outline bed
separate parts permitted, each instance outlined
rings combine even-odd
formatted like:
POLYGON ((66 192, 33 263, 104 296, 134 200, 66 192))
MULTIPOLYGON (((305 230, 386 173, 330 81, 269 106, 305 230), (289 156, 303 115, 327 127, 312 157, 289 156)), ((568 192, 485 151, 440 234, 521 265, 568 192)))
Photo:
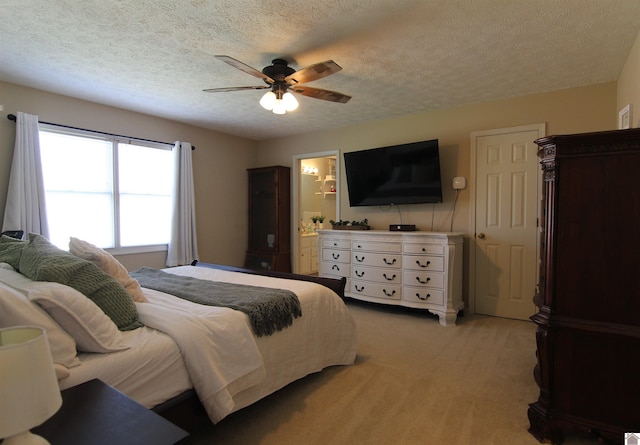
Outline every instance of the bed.
MULTIPOLYGON (((294 319, 290 326, 267 335, 257 335, 247 314, 230 308, 198 304, 155 289, 140 287, 138 296, 132 298, 137 319, 128 326, 119 326, 109 317, 112 310, 87 290, 84 294, 73 287, 76 283, 60 279, 56 281, 26 276, 20 268, 36 240, 56 255, 45 266, 57 267, 62 262, 80 259, 97 267, 106 257, 112 267, 116 259, 88 244, 93 256, 77 257, 69 252, 53 250, 44 240, 31 236, 20 245, 1 237, 0 246, 0 327, 21 324, 39 324, 47 330, 61 390, 98 377, 145 406, 162 412, 176 406, 176 401, 193 401, 188 395, 196 394, 209 419, 215 423, 232 413, 257 401, 296 380, 330 366, 353 364, 356 356, 356 335, 354 322, 342 300, 344 281, 297 275, 246 270, 241 268, 198 263, 194 265, 163 269, 161 273, 192 279, 291 291, 297 296, 302 315, 294 319), (17 261, 15 251, 21 251, 17 261)), ((119 273, 109 273, 123 290, 132 279, 119 264, 119 273)))

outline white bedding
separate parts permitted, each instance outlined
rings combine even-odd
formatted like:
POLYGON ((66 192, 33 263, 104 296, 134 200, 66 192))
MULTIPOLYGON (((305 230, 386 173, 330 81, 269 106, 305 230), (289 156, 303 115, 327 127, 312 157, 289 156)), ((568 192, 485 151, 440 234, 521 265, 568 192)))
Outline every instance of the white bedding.
POLYGON ((104 354, 98 353, 78 353, 81 365, 69 369, 70 375, 58 382, 62 390, 92 379, 97 378, 114 387, 145 406, 151 408, 191 388, 192 384, 179 349, 174 340, 166 334, 148 327, 144 327, 135 330, 122 332, 125 341, 131 348, 121 351, 104 354))
MULTIPOLYGON (((356 336, 355 325, 344 303, 333 291, 316 283, 283 279, 201 267, 183 266, 163 270, 173 274, 225 282, 292 290, 299 298, 302 316, 294 319, 292 326, 268 336, 255 337, 248 316, 242 312, 226 308, 201 305, 150 289, 141 289, 149 302, 136 304, 139 318, 146 326, 132 331, 117 332, 128 349, 105 353, 77 353, 80 365, 74 364, 65 369, 69 375, 59 381, 62 390, 97 377, 150 409, 192 388, 196 391, 211 420, 215 422, 300 378, 329 366, 353 364, 356 354, 356 336)), ((74 340, 34 302, 30 302, 25 295, 7 288, 4 300, 6 311, 34 309, 38 316, 49 320, 52 331, 59 330, 75 353, 74 340)), ((31 281, 16 272, 6 271, 13 285, 31 281)), ((75 304, 82 295, 72 289, 75 304)))
POLYGON ((150 302, 138 304, 140 319, 146 325, 167 333, 172 336, 180 348, 193 385, 211 420, 217 422, 231 413, 258 400, 293 381, 329 366, 354 364, 356 352, 356 339, 355 324, 342 300, 332 291, 319 284, 225 271, 201 267, 184 266, 164 270, 173 274, 226 282, 287 289, 293 291, 299 298, 303 316, 294 320, 293 326, 269 336, 254 338, 248 317, 244 313, 225 308, 200 305, 149 289, 142 289, 150 302))

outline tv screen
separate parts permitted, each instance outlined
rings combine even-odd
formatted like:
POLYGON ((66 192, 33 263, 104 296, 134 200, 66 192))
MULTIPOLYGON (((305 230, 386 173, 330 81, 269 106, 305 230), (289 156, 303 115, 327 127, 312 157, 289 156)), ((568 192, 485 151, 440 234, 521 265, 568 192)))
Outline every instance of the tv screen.
POLYGON ((443 199, 441 183, 438 139, 344 153, 344 157, 349 199, 351 206, 379 206, 426 203, 441 203, 443 199))

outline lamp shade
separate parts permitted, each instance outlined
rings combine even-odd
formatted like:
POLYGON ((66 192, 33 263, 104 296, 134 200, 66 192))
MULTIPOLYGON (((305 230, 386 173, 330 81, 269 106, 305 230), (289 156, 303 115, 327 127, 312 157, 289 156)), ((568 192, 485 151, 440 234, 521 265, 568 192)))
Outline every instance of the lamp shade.
POLYGON ((0 438, 8 438, 19 435, 43 423, 61 408, 62 400, 45 331, 41 327, 19 326, 4 329, 0 329, 0 438))
POLYGON ((271 111, 273 108, 277 99, 276 94, 271 91, 269 91, 264 95, 260 101, 260 105, 267 110, 271 111))
POLYGON ((286 92, 283 96, 282 100, 285 107, 286 111, 290 112, 296 110, 298 107, 298 103, 296 99, 292 93, 288 92, 286 92))

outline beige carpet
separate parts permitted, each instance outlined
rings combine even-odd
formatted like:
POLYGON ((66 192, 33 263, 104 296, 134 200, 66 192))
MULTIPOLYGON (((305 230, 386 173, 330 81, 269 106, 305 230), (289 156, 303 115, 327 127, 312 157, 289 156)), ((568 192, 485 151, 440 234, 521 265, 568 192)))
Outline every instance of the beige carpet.
MULTIPOLYGON (((212 444, 263 445, 306 444, 415 444, 534 445, 540 443, 528 433, 527 407, 537 398, 537 387, 532 376, 535 359, 534 323, 482 316, 464 316, 455 327, 442 328, 435 318, 424 314, 359 303, 348 303, 358 328, 358 356, 355 366, 330 368, 294 383, 261 401, 228 417, 217 425, 194 434, 186 443, 195 445, 212 444)), ((595 438, 576 433, 567 437, 566 445, 598 444, 595 438)))

